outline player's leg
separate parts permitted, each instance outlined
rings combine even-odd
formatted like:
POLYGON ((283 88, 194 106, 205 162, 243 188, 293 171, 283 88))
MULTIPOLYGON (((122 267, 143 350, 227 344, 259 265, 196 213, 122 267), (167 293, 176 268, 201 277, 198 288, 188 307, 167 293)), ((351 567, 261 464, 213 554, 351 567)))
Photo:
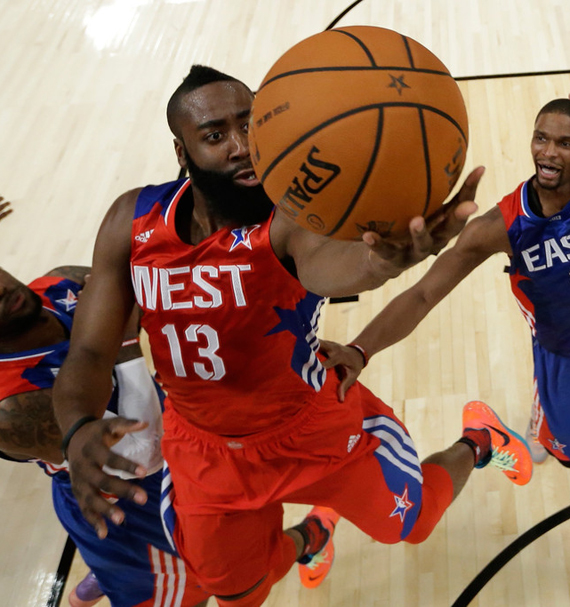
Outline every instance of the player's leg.
POLYGON ((211 517, 206 517, 208 524, 204 524, 201 519, 196 520, 199 531, 186 528, 186 532, 191 539, 192 551, 188 550, 184 545, 183 535, 180 531, 179 517, 174 516, 171 510, 168 524, 177 538, 177 543, 191 560, 198 546, 199 538, 204 538, 205 544, 204 550, 211 554, 217 541, 217 531, 220 531, 222 550, 221 558, 215 560, 217 565, 222 562, 226 563, 225 568, 233 578, 239 567, 244 566, 254 572, 252 578, 262 575, 256 582, 250 585, 240 582, 241 592, 225 594, 231 583, 227 579, 221 588, 215 591, 219 605, 231 604, 235 607, 245 607, 261 605, 269 593, 272 586, 284 576, 296 561, 300 564, 301 581, 306 587, 313 588, 323 582, 331 567, 334 557, 333 533, 339 515, 330 508, 314 507, 301 523, 280 533, 282 523, 274 519, 276 541, 271 545, 266 538, 267 523, 250 523, 250 518, 274 518, 270 510, 282 511, 281 505, 274 505, 266 510, 243 513, 243 517, 234 517, 231 523, 237 530, 224 527, 214 522, 215 530, 206 531, 211 517), (235 554, 229 549, 226 541, 227 537, 237 538, 245 531, 252 545, 248 546, 246 542, 234 542, 235 554), (240 565, 228 565, 232 558, 240 565), (256 554, 256 562, 251 561, 251 554, 256 554), (270 567, 270 562, 278 562, 274 567, 270 567))
POLYGON ((257 607, 265 601, 273 585, 283 577, 295 562, 322 551, 323 546, 330 544, 331 532, 325 527, 331 520, 323 514, 329 509, 313 509, 301 524, 287 530, 282 530, 283 507, 275 503, 256 510, 210 515, 188 515, 178 512, 174 534, 179 551, 187 558, 204 588, 216 597, 219 606, 246 607, 257 607))
POLYGON ((141 480, 149 496, 147 504, 143 507, 121 502, 121 507, 125 510, 127 523, 119 527, 110 526, 107 538, 102 542, 82 516, 68 483, 54 480, 52 493, 56 512, 62 524, 77 546, 85 562, 95 574, 102 590, 114 607, 145 607, 156 604, 168 606, 193 607, 203 605, 208 596, 199 586, 191 571, 187 570, 182 560, 172 553, 164 534, 159 509, 159 497, 161 472, 141 480))
POLYGON ((375 440, 371 451, 367 451, 338 471, 302 490, 286 496, 286 501, 297 502, 316 501, 330 506, 376 540, 385 543, 393 543, 403 540, 417 543, 427 538, 453 499, 461 490, 476 464, 483 465, 495 459, 508 468, 505 472, 515 483, 521 479, 510 467, 513 462, 513 455, 524 461, 523 481, 530 478, 528 470, 532 463, 524 441, 502 425, 496 416, 489 417, 490 409, 483 406, 470 408, 465 420, 470 422, 459 441, 446 450, 432 455, 421 463, 417 455, 414 444, 403 424, 397 419, 391 409, 362 386, 358 387, 348 398, 361 400, 365 419, 363 425, 369 440, 375 440), (513 453, 505 451, 503 444, 505 435, 509 440, 509 448, 516 447, 513 453), (476 415, 482 407, 485 415, 476 415), (493 422, 493 428, 488 427, 488 422, 493 422))
POLYGON ((570 467, 570 358, 554 354, 545 350, 537 343, 533 343, 533 350, 535 381, 535 397, 531 420, 531 428, 535 433, 539 444, 543 447, 563 465, 570 467))

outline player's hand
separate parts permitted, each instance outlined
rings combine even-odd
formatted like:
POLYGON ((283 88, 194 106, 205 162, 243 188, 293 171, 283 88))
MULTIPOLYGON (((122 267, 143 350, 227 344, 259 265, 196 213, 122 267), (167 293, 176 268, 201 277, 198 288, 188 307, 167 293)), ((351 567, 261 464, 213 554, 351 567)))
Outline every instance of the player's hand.
POLYGON ((8 201, 4 201, 4 197, 0 196, 0 220, 4 219, 6 216, 13 212, 13 209, 9 206, 12 204, 8 201))
POLYGON ((146 469, 138 464, 112 452, 110 448, 128 433, 138 431, 147 427, 147 423, 118 417, 103 419, 87 423, 74 434, 69 444, 67 452, 72 489, 84 517, 95 529, 100 539, 105 538, 108 530, 105 518, 109 519, 116 525, 122 524, 125 517, 124 512, 105 498, 105 494, 131 500, 140 505, 145 504, 148 496, 142 488, 132 483, 106 473, 102 469, 104 465, 117 470, 124 470, 142 479, 146 474, 146 469))
POLYGON ((355 382, 363 369, 364 363, 362 355, 355 348, 341 345, 335 342, 324 340, 320 340, 320 351, 327 357, 323 364, 326 369, 334 368, 341 381, 338 387, 338 398, 343 403, 347 391, 355 382))
POLYGON ((430 216, 427 220, 419 216, 412 219, 409 225, 409 236, 403 237, 382 237, 374 232, 367 232, 363 234, 362 239, 370 248, 370 254, 372 262, 380 265, 383 273, 394 277, 398 275, 404 270, 418 263, 430 255, 439 253, 464 227, 468 219, 478 208, 474 199, 479 182, 484 172, 484 167, 478 167, 469 174, 460 190, 450 202, 443 205, 437 212, 430 216))

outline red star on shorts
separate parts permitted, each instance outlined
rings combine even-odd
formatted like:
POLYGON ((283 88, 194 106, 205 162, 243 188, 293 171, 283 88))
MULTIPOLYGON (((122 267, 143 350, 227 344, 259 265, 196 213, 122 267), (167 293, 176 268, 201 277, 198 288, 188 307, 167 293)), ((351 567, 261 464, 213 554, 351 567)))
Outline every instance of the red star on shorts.
POLYGON ((565 450, 566 445, 561 443, 556 439, 552 440, 553 439, 549 439, 549 440, 551 444, 551 449, 554 451, 558 450, 562 453, 564 453, 564 448, 565 450))

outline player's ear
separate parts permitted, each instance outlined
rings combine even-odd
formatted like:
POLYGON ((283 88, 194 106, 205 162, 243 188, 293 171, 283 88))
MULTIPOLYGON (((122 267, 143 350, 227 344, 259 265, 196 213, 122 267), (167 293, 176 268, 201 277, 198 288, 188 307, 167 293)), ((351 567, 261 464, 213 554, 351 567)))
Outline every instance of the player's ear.
POLYGON ((184 143, 179 138, 174 138, 173 141, 178 163, 180 167, 187 170, 188 168, 185 155, 185 150, 184 143))

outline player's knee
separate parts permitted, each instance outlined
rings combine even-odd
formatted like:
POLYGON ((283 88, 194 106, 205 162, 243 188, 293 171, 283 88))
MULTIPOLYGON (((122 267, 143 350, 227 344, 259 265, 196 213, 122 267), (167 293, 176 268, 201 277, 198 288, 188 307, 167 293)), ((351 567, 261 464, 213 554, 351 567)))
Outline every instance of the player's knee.
POLYGON ((418 544, 424 542, 431 534, 435 526, 436 525, 428 525, 416 524, 408 536, 403 540, 407 543, 414 544, 418 544))

